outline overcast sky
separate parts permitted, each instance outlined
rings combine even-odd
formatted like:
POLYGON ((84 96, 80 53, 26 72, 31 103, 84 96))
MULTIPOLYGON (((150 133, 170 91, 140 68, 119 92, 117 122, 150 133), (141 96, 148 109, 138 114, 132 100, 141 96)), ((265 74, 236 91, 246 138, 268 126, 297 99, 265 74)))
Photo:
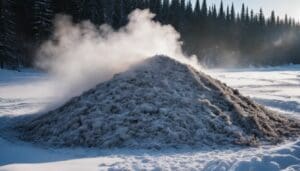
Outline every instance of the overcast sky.
MULTIPOLYGON (((224 4, 231 4, 233 1, 238 11, 241 7, 243 3, 251 9, 254 9, 256 13, 257 12, 259 11, 259 8, 263 8, 266 16, 269 16, 272 10, 274 10, 276 14, 282 17, 286 14, 293 17, 297 20, 299 21, 300 17, 300 0, 223 0, 224 4)), ((208 0, 206 1, 210 4, 214 3, 218 5, 220 4, 221 0, 208 0)), ((197 0, 191 0, 195 2, 197 0)), ((202 4, 202 0, 200 0, 201 2, 202 4)))

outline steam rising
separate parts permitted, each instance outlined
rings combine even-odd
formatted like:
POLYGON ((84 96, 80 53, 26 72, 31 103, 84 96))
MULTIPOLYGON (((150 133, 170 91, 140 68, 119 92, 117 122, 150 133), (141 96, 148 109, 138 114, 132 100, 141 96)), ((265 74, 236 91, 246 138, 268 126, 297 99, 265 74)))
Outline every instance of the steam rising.
POLYGON ((166 55, 185 63, 193 64, 198 63, 194 60, 193 62, 185 57, 181 48, 182 43, 179 40, 180 36, 171 25, 163 25, 152 20, 155 15, 146 10, 136 10, 129 15, 129 23, 125 26, 116 31, 112 29, 109 25, 102 25, 98 27, 87 21, 77 24, 72 23, 71 18, 67 16, 57 16, 55 23, 55 31, 53 39, 48 41, 43 44, 38 54, 37 66, 50 72, 51 75, 55 81, 55 93, 65 99, 78 95, 84 91, 91 88, 100 82, 108 80, 115 74, 126 70, 135 63, 158 54, 166 55))

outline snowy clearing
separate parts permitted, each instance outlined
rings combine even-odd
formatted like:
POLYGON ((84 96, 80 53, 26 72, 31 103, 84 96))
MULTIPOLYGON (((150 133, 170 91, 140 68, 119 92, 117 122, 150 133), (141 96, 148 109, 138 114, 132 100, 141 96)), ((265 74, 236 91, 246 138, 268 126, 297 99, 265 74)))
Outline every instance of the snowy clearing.
MULTIPOLYGON (((281 145, 275 146, 263 146, 259 148, 215 150, 211 151, 191 149, 174 150, 170 149, 161 151, 149 150, 108 150, 86 149, 47 149, 35 146, 31 144, 18 141, 13 141, 0 138, 0 170, 77 170, 147 170, 284 170, 300 170, 300 140, 295 142, 287 142, 281 145)), ((300 65, 264 68, 224 70, 211 70, 207 72, 231 86, 240 90, 242 94, 250 96, 258 102, 285 113, 300 117, 300 65)), ((1 126, 9 123, 6 116, 32 114, 48 108, 50 103, 55 99, 49 91, 49 80, 45 74, 27 70, 19 72, 0 70, 0 116, 2 116, 0 120, 1 126)))
POLYGON ((296 116, 300 114, 300 65, 287 65, 283 66, 262 68, 236 69, 231 69, 226 70, 222 69, 212 70, 208 71, 208 73, 218 79, 232 87, 239 89, 242 94, 249 96, 254 99, 259 103, 276 110, 285 113, 292 114, 296 115, 296 116))
POLYGON ((228 146, 255 146, 259 144, 275 144, 289 137, 300 135, 300 121, 296 120, 266 109, 250 99, 243 96, 237 91, 212 78, 188 65, 179 62, 165 56, 156 56, 143 61, 125 72, 121 73, 72 99, 62 106, 38 117, 27 116, 28 122, 22 121, 14 126, 12 130, 17 133, 19 138, 26 141, 57 147, 97 147, 101 149, 109 148, 156 149, 191 147, 203 148, 214 147, 224 148, 228 146))

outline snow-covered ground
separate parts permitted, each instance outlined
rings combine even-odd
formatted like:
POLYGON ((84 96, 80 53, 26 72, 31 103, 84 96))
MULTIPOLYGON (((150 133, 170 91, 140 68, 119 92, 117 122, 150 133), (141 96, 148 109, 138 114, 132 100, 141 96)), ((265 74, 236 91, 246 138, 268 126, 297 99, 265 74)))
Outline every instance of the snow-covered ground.
MULTIPOLYGON (((217 149, 213 150, 181 149, 180 150, 168 149, 160 151, 148 150, 114 149, 110 150, 88 149, 50 149, 37 146, 32 144, 5 138, 0 133, 0 170, 91 170, 218 170, 300 170, 300 141, 289 142, 276 146, 264 146, 257 148, 237 149, 217 149)), ((221 80, 231 86, 240 90, 243 94, 251 97, 259 103, 263 104, 271 108, 300 118, 300 65, 289 66, 262 68, 236 69, 227 69, 209 70, 208 73, 221 80)), ((45 110, 55 99, 54 95, 52 91, 54 83, 49 80, 47 75, 29 70, 18 72, 0 70, 0 127, 9 124, 9 116, 30 114, 45 110)))
POLYGON ((287 65, 285 66, 275 67, 259 68, 237 69, 228 69, 226 70, 222 69, 212 70, 208 71, 209 74, 217 78, 226 83, 230 86, 239 89, 243 94, 251 97, 259 103, 278 111, 285 113, 291 114, 298 115, 300 114, 300 65, 287 65))

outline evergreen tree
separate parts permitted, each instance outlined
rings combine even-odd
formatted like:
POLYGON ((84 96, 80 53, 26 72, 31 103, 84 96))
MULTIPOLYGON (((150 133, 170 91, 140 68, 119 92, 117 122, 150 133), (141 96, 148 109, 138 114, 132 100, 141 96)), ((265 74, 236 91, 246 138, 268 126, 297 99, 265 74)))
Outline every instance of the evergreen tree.
POLYGON ((145 0, 137 0, 137 8, 141 9, 145 9, 146 8, 146 4, 145 0))
MULTIPOLYGON (((277 61, 297 61, 300 63, 300 51, 296 48, 300 46, 300 39, 295 38, 294 42, 284 46, 273 48, 273 41, 284 33, 292 31, 297 35, 294 37, 300 37, 300 26, 294 19, 287 16, 281 19, 272 11, 270 17, 265 18, 262 8, 257 15, 253 10, 249 10, 243 3, 240 14, 236 14, 234 5, 228 6, 224 9, 222 0, 218 11, 215 5, 207 6, 207 1, 203 0, 200 6, 200 0, 195 0, 195 6, 192 5, 191 0, 187 1, 183 0, 81 0, 24 0, 20 1, 14 0, 2 0, 0 4, 0 67, 3 67, 4 63, 11 66, 19 63, 21 57, 23 64, 31 58, 26 56, 26 52, 35 49, 29 47, 32 43, 38 45, 44 40, 48 38, 52 31, 53 24, 52 20, 55 14, 60 13, 72 15, 75 22, 79 22, 83 20, 90 20, 96 24, 101 24, 106 23, 112 25, 116 30, 128 22, 127 15, 132 11, 137 8, 143 9, 148 8, 153 12, 157 14, 155 19, 165 24, 171 24, 176 30, 180 32, 184 44, 183 48, 185 53, 198 55, 200 59, 207 54, 211 54, 212 61, 216 62, 222 54, 222 49, 234 52, 238 51, 242 56, 249 55, 248 62, 259 63, 259 64, 277 61), (268 60, 267 56, 274 56, 268 60), (287 56, 283 59, 278 56, 287 56), (298 61, 295 57, 299 57, 298 61)), ((246 58, 242 58, 238 60, 245 61, 246 58)))
MULTIPOLYGON (((113 25, 114 24, 115 8, 114 10, 115 6, 115 0, 105 0, 104 3, 103 9, 104 15, 103 14, 104 22, 110 25, 113 25)), ((136 5, 139 6, 139 4, 136 5)))
POLYGON ((169 14, 170 14, 170 23, 176 28, 174 29, 179 29, 180 21, 181 23, 180 18, 180 1, 178 0, 172 0, 171 2, 169 14))
POLYGON ((114 6, 113 21, 113 26, 114 28, 118 28, 125 24, 126 22, 126 18, 124 8, 124 0, 115 0, 114 6))
POLYGON ((227 6, 226 11, 226 21, 230 21, 230 11, 229 6, 227 6))
POLYGON ((170 7, 169 0, 163 0, 162 10, 161 19, 163 24, 166 24, 169 19, 169 11, 170 7))
POLYGON ((207 16, 208 14, 207 4, 206 0, 203 0, 201 11, 203 16, 207 16))
POLYGON ((236 15, 235 12, 234 5, 232 2, 231 11, 230 16, 231 14, 230 19, 230 20, 234 22, 235 20, 236 15))
POLYGON ((281 25, 281 21, 279 16, 277 16, 276 23, 276 25, 281 25))
POLYGON ((288 26, 291 27, 292 25, 292 19, 290 17, 288 20, 288 26))
POLYGON ((248 24, 250 21, 249 10, 247 6, 246 11, 245 18, 245 22, 248 24))
POLYGON ((253 25, 254 21, 254 12, 255 11, 251 10, 250 15, 250 21, 253 25))
POLYGON ((245 15, 246 17, 245 10, 245 6, 243 2, 241 12, 241 21, 244 22, 246 18, 245 15))
POLYGON ((218 15, 219 19, 223 20, 224 19, 225 19, 224 7, 223 6, 223 1, 221 1, 218 15))
POLYGON ((1 5, 2 9, 1 8, 2 24, 2 29, 0 30, 4 31, 0 34, 0 53, 1 67, 4 67, 4 65, 16 68, 19 66, 20 59, 20 55, 18 52, 19 50, 17 46, 17 42, 16 23, 16 2, 12 0, 7 0, 5 1, 1 1, 1 5))
POLYGON ((201 11, 200 4, 199 0, 197 0, 195 6, 194 10, 195 16, 199 17, 201 15, 201 11))
POLYGON ((185 12, 187 17, 188 17, 189 20, 192 16, 193 12, 193 6, 191 0, 189 0, 186 7, 186 12, 185 12))
POLYGON ((162 8, 161 0, 156 0, 157 2, 156 1, 155 11, 155 15, 156 13, 158 17, 159 15, 160 17, 162 8))
POLYGON ((150 6, 149 7, 150 11, 158 15, 160 15, 161 1, 159 0, 150 0, 149 3, 150 6))
POLYGON ((89 20, 93 23, 99 25, 103 23, 104 23, 105 19, 104 12, 104 5, 101 3, 104 1, 92 0, 84 0, 81 5, 80 12, 80 16, 81 20, 89 20))
POLYGON ((259 14, 259 22, 261 26, 264 26, 265 24, 265 19, 264 14, 262 9, 260 9, 259 14))
POLYGON ((36 0, 34 1, 33 2, 33 10, 32 8, 33 14, 33 29, 35 41, 39 44, 39 43, 47 38, 51 34, 52 30, 52 22, 55 14, 54 13, 53 2, 50 0, 36 0))
POLYGON ((285 14, 284 25, 288 26, 286 25, 288 25, 288 16, 289 15, 285 14))
POLYGON ((185 11, 186 5, 185 0, 181 0, 180 3, 181 13, 184 13, 185 11))
POLYGON ((270 21, 270 25, 273 26, 276 24, 276 18, 275 13, 273 10, 271 13, 270 21))
POLYGON ((80 16, 79 12, 83 2, 78 0, 51 0, 53 4, 52 6, 53 6, 54 13, 57 14, 57 13, 71 15, 76 22, 80 21, 80 16))
POLYGON ((212 11, 212 15, 213 19, 216 19, 218 15, 217 14, 216 6, 214 5, 213 4, 212 11))
POLYGON ((3 5, 2 3, 4 2, 0 1, 0 68, 4 68, 4 64, 6 59, 5 58, 3 50, 4 46, 4 33, 3 35, 4 31, 4 27, 3 14, 4 10, 3 5))

